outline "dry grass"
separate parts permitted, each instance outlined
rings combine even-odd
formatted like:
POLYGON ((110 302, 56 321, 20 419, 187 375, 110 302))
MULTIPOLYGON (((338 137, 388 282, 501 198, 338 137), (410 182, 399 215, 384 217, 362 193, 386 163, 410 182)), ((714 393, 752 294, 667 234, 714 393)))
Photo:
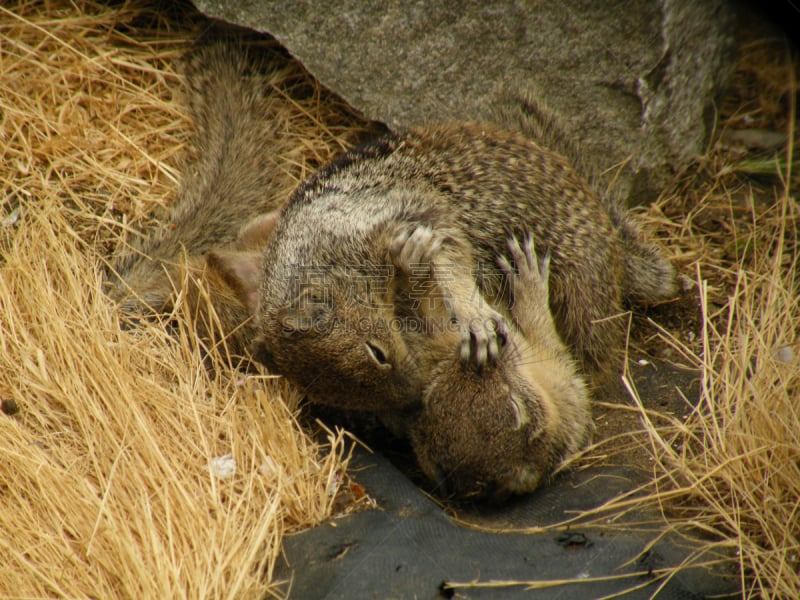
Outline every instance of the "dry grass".
POLYGON ((800 356, 800 248, 797 244, 800 205, 784 192, 761 218, 748 267, 738 270, 734 287, 723 309, 712 312, 707 283, 698 265, 697 276, 702 322, 699 353, 666 332, 662 333, 687 362, 702 370, 700 399, 687 398, 687 403, 698 404, 686 420, 646 412, 630 379, 625 381, 640 408, 654 465, 653 483, 602 508, 606 511, 619 512, 649 504, 662 510, 668 526, 685 535, 700 535, 705 550, 712 549, 739 562, 746 598, 793 598, 800 592, 800 356))
MULTIPOLYGON (((732 239, 727 240, 738 256, 733 264, 720 261, 708 270, 698 261, 695 272, 702 317, 699 352, 669 336, 665 336, 689 362, 703 370, 700 403, 685 423, 675 419, 663 430, 646 420, 656 466, 656 495, 652 500, 667 508, 670 518, 688 522, 717 541, 712 544, 735 555, 740 563, 746 597, 791 598, 800 595, 800 246, 797 239, 800 228, 797 176, 792 167, 795 138, 793 105, 787 121, 787 148, 773 163, 783 179, 774 196, 760 202, 751 189, 743 195, 750 207, 738 218, 734 217, 736 202, 729 190, 716 196, 717 207, 729 210, 732 239), (709 299, 707 273, 716 269, 731 285, 720 308, 709 299)), ((796 94, 793 69, 784 70, 785 95, 793 100, 796 94)))
MULTIPOLYGON (((296 421, 298 397, 278 380, 241 376, 223 369, 211 372, 189 334, 184 307, 175 308, 182 334, 171 338, 157 323, 122 331, 114 306, 101 291, 103 265, 125 231, 144 225, 155 209, 168 203, 174 193, 190 128, 182 103, 172 96, 180 87, 174 63, 194 35, 190 16, 171 20, 134 2, 115 9, 90 2, 18 3, 13 12, 0 6, 0 173, 0 391, 4 412, 0 417, 0 597, 243 598, 285 593, 285 586, 271 580, 283 533, 315 524, 330 515, 346 464, 342 434, 329 433, 326 443, 313 442, 296 421)), ((293 161, 294 174, 301 178, 340 147, 337 131, 313 110, 323 103, 318 89, 310 89, 296 105, 298 136, 304 138, 293 161)))
POLYGON ((237 380, 228 374, 211 375, 185 335, 174 340, 155 324, 135 331, 121 331, 115 310, 100 292, 99 258, 69 234, 73 231, 57 207, 31 209, 7 253, 0 283, 2 306, 0 382, 4 400, 14 400, 21 411, 15 418, 0 418, 0 491, 5 509, 0 513, 0 545, 5 559, 0 567, 0 594, 6 597, 255 597, 277 589, 267 584, 284 530, 315 523, 330 513, 336 483, 342 472, 342 436, 330 436, 328 454, 308 439, 294 419, 295 396, 282 385, 257 378, 237 380), (235 462, 235 473, 224 474, 225 455, 235 462))
POLYGON ((147 12, 122 9, 118 11, 88 3, 73 7, 64 1, 47 8, 33 2, 20 4, 12 11, 0 8, 0 70, 3 80, 2 92, 3 206, 8 215, 20 201, 36 205, 49 199, 60 206, 80 237, 109 251, 113 246, 121 215, 132 215, 134 224, 157 205, 166 205, 179 178, 176 166, 189 132, 189 123, 180 103, 172 101, 173 90, 180 88, 173 64, 188 41, 190 32, 170 31, 151 14, 152 23, 125 32, 120 25, 148 20, 147 12))
MULTIPOLYGON (((651 219, 694 284, 691 293, 698 300, 700 331, 696 339, 686 338, 685 332, 662 330, 661 336, 679 362, 695 367, 702 372, 700 398, 687 398, 687 405, 697 406, 685 420, 645 411, 629 378, 625 382, 639 407, 653 461, 653 483, 604 507, 603 511, 622 513, 648 504, 661 510, 668 527, 685 535, 700 535, 704 550, 715 550, 739 563, 745 598, 796 598, 800 592, 800 245, 797 238, 800 227, 800 169, 796 148, 797 57, 792 57, 780 41, 759 39, 744 44, 733 92, 724 105, 722 141, 651 209, 651 219), (725 143, 727 132, 743 128, 785 133, 784 142, 770 151, 732 147, 725 143)), ((709 556, 701 551, 692 560, 709 556)))

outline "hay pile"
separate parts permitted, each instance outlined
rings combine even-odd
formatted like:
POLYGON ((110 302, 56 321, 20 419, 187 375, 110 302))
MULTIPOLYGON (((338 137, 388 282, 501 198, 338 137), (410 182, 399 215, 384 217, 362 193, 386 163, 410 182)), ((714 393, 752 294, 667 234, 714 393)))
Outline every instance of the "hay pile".
MULTIPOLYGON (((193 17, 161 15, 136 2, 113 8, 90 2, 19 3, 13 10, 0 7, 0 201, 0 432, 0 597, 252 598, 286 592, 270 575, 285 532, 313 525, 331 514, 346 464, 342 433, 329 433, 327 443, 314 443, 296 421, 298 397, 280 381, 206 369, 186 323, 174 338, 156 323, 123 332, 113 305, 101 290, 105 260, 119 247, 124 233, 143 227, 154 210, 168 203, 176 189, 190 127, 180 97, 175 61, 195 36, 193 17)), ((300 179, 342 147, 340 113, 307 78, 301 100, 286 96, 296 115, 297 150, 291 160, 293 176, 300 179)), ((297 85, 299 68, 287 75, 288 85, 297 85)))
MULTIPOLYGON (((656 525, 700 541, 701 549, 686 561, 710 564, 724 556, 739 564, 745 598, 795 598, 800 592, 800 244, 797 237, 800 230, 800 158, 795 150, 799 136, 796 126, 798 61, 781 37, 753 26, 742 46, 733 88, 721 106, 719 140, 648 211, 649 228, 662 238, 685 278, 686 296, 672 314, 659 313, 660 356, 701 372, 700 395, 686 397, 686 413, 673 417, 645 410, 629 377, 624 381, 641 412, 644 443, 653 461, 653 482, 597 510, 602 522, 645 504, 662 511, 665 521, 656 525)), ((659 576, 670 578, 676 571, 664 570, 659 576)))
POLYGON ((692 290, 701 310, 701 326, 696 342, 670 333, 663 336, 685 363, 699 367, 702 373, 700 401, 686 420, 643 415, 655 464, 651 499, 677 527, 686 522, 713 539, 708 544, 739 562, 745 597, 794 598, 800 594, 800 242, 800 156, 795 152, 799 138, 796 126, 798 59, 782 40, 767 34, 744 42, 732 93, 722 107, 721 139, 681 185, 665 194, 659 203, 661 226, 697 286, 692 290), (744 130, 757 134, 755 138, 742 136, 744 130))

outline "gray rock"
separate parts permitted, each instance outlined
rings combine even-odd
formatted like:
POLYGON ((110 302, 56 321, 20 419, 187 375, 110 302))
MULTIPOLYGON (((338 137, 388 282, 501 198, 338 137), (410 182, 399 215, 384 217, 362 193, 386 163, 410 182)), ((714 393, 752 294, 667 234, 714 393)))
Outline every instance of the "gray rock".
POLYGON ((205 14, 272 34, 322 82, 367 116, 397 129, 432 121, 505 118, 568 155, 580 156, 583 170, 602 191, 615 179, 614 194, 634 203, 650 200, 676 168, 703 152, 713 125, 713 102, 733 70, 733 10, 725 0, 613 0, 606 2, 579 0, 552 3, 518 0, 500 0, 491 2, 371 0, 195 0, 205 14))

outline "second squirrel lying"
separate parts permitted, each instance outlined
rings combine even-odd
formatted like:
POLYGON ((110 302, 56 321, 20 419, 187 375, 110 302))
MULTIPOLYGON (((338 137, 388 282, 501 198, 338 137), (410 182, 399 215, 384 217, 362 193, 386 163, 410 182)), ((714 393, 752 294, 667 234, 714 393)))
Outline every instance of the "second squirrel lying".
MULTIPOLYGON (((527 237, 521 245, 513 238, 507 243, 511 261, 503 257, 498 262, 508 282, 512 301, 507 343, 499 351, 495 366, 478 371, 463 369, 458 355, 444 349, 425 386, 421 410, 407 418, 406 427, 420 467, 436 485, 438 493, 463 498, 489 497, 497 501, 509 494, 531 491, 566 458, 582 448, 588 440, 591 428, 588 392, 575 363, 558 337, 548 305, 549 255, 537 260, 532 237, 527 237)), ((398 269, 407 273, 415 263, 420 264, 435 237, 424 228, 415 232, 394 258, 398 269)), ((442 318, 443 301, 420 303, 425 319, 442 318)), ((419 340, 411 348, 430 346, 429 341, 419 340)))

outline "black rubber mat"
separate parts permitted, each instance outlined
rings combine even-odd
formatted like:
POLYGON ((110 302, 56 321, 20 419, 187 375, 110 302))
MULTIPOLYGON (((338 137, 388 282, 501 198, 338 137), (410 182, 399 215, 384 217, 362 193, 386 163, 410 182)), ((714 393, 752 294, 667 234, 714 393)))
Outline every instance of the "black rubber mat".
MULTIPOLYGON (((740 596, 739 577, 732 565, 713 572, 698 568, 685 568, 667 581, 659 577, 659 569, 678 565, 699 549, 682 538, 639 526, 640 521, 660 521, 641 507, 624 518, 630 527, 601 528, 576 525, 558 525, 581 511, 594 508, 621 493, 636 488, 647 476, 646 472, 625 465, 593 467, 566 472, 535 493, 498 506, 443 508, 423 493, 411 479, 384 456, 357 449, 351 464, 351 474, 377 502, 378 508, 339 518, 285 540, 283 559, 275 576, 289 582, 291 599, 408 599, 472 598, 594 599, 612 596, 630 600, 655 597, 666 600, 740 596), (484 588, 456 585, 465 582, 520 581, 553 582, 572 579, 576 582, 531 590, 522 585, 484 588), (538 529, 540 533, 498 533, 492 529, 538 529)), ((693 375, 661 368, 655 378, 650 371, 640 373, 642 390, 660 388, 668 393, 690 386, 693 375)), ((665 408, 657 393, 646 394, 665 408)))

